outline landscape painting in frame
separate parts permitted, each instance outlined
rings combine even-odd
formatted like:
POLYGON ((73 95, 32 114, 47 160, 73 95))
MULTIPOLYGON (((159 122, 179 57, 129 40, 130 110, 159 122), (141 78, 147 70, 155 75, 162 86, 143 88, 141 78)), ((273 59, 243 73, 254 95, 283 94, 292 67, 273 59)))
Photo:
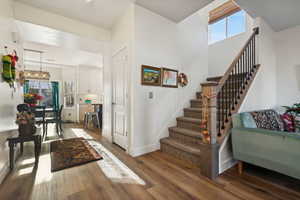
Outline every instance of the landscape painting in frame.
POLYGON ((150 66, 142 65, 141 80, 142 85, 156 86, 160 86, 161 84, 161 69, 159 68, 150 66))
POLYGON ((162 68, 162 86, 165 87, 169 87, 178 88, 178 71, 176 70, 166 68, 162 68))

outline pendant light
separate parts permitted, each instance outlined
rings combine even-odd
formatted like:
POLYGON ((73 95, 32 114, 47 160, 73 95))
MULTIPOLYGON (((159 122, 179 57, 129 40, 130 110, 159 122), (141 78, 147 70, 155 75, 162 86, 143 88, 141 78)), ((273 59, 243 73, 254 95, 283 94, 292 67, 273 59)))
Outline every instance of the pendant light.
POLYGON ((25 79, 32 79, 45 80, 49 80, 50 78, 50 73, 45 71, 43 71, 43 63, 42 56, 43 52, 42 51, 38 51, 29 49, 24 49, 25 53, 27 51, 36 52, 34 53, 39 53, 40 55, 40 71, 34 70, 26 70, 24 71, 25 79))

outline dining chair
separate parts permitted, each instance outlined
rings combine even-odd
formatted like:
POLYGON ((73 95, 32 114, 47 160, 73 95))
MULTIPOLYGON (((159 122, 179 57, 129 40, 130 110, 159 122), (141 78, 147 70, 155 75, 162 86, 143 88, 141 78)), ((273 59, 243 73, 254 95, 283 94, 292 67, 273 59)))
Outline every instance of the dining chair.
POLYGON ((31 107, 31 112, 33 112, 35 116, 35 121, 36 125, 40 126, 41 124, 43 128, 43 136, 44 136, 46 131, 45 122, 45 106, 34 106, 36 107, 31 107))
POLYGON ((60 136, 61 136, 60 132, 61 133, 63 132, 62 125, 62 115, 63 105, 61 105, 60 109, 58 111, 54 111, 54 115, 51 117, 47 117, 45 121, 46 127, 46 136, 47 138, 48 128, 48 124, 55 124, 56 130, 57 135, 60 136))

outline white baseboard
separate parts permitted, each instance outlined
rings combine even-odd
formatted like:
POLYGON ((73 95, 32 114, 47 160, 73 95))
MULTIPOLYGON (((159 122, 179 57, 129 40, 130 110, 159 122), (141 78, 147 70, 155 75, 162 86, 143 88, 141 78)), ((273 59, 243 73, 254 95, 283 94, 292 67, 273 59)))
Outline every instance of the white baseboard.
POLYGON ((6 162, 3 167, 0 171, 0 184, 2 184, 2 183, 8 174, 9 174, 10 170, 9 166, 9 162, 6 162))
POLYGON ((229 159, 228 159, 222 163, 221 163, 219 171, 219 175, 220 174, 224 172, 230 168, 231 168, 235 165, 237 164, 237 160, 236 160, 232 158, 231 158, 229 159))
POLYGON ((133 149, 130 151, 130 155, 133 157, 141 156, 142 155, 155 151, 160 149, 160 144, 159 142, 151 145, 149 145, 133 149))

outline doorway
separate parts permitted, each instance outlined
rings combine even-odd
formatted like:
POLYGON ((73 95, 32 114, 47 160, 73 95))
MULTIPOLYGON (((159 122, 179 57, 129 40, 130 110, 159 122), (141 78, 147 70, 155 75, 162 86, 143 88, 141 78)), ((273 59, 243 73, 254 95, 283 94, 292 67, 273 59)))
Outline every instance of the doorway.
POLYGON ((127 95, 127 84, 128 78, 127 80, 128 72, 128 53, 127 48, 123 48, 112 56, 113 77, 112 78, 113 89, 112 100, 112 117, 113 119, 112 124, 113 142, 126 150, 128 149, 128 142, 127 119, 127 102, 128 104, 127 95))

